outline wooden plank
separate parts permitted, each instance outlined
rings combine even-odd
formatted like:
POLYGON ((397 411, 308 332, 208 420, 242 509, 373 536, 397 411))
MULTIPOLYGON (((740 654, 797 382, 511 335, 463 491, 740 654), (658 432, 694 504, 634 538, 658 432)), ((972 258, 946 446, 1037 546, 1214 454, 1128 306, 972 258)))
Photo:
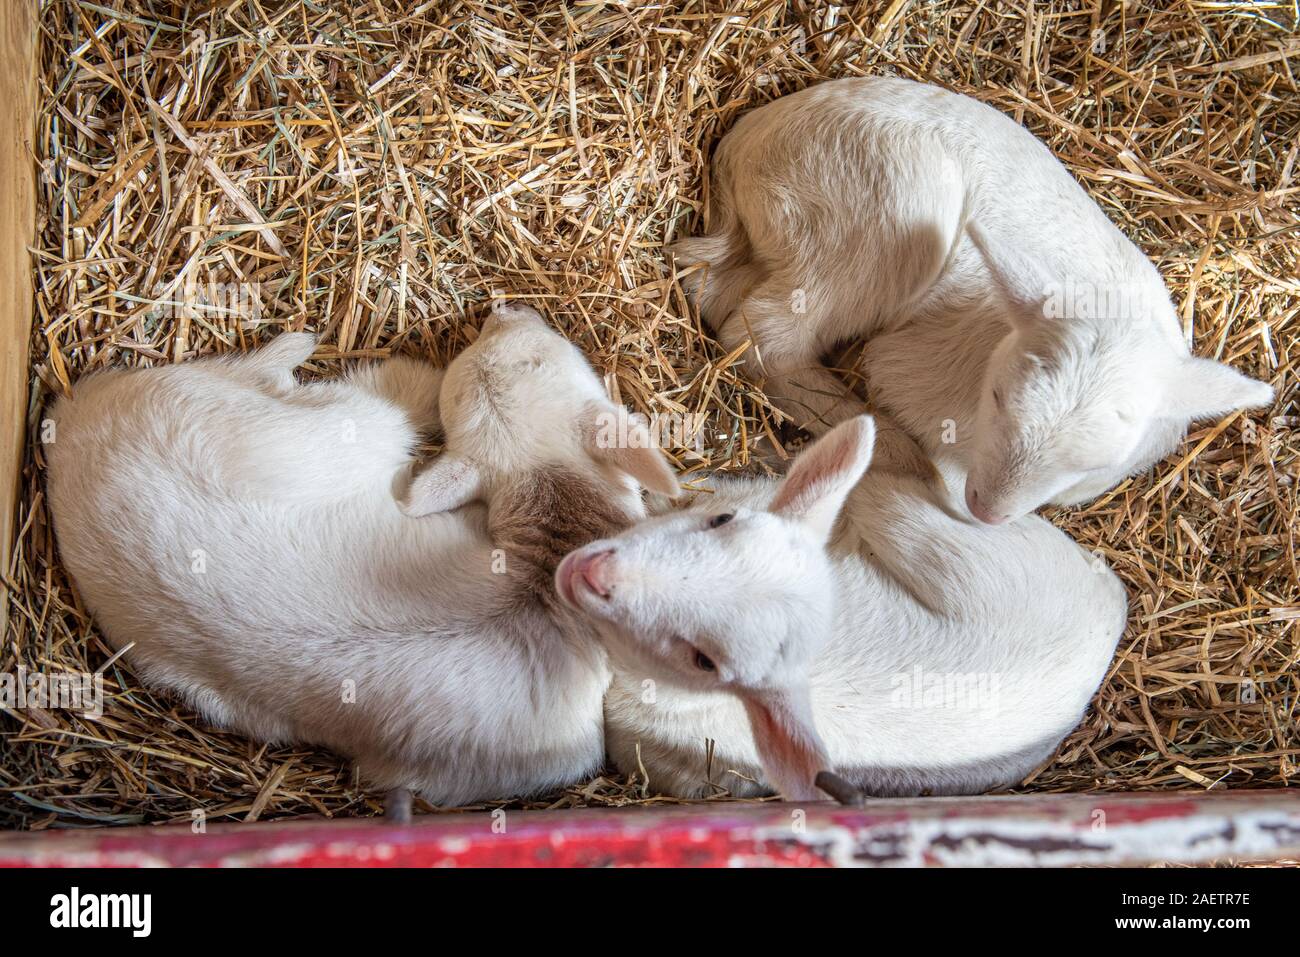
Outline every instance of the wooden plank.
POLYGON ((1218 859, 1275 860, 1300 857, 1300 801, 1287 789, 1215 793, 1073 794, 871 800, 863 808, 845 808, 831 803, 723 802, 647 807, 458 813, 416 816, 412 824, 391 824, 381 819, 308 819, 240 825, 195 821, 182 825, 0 833, 0 867, 148 867, 152 866, 341 867, 914 867, 1111 865, 1167 862, 1202 863, 1218 859))
MULTIPOLYGON (((33 241, 35 221, 34 138, 36 109, 36 0, 10 0, 0 4, 0 290, 4 290, 0 302, 0 571, 8 572, 15 526, 16 508, 29 390, 29 344, 33 312, 32 268, 28 248, 33 241)), ((7 608, 7 590, 0 587, 0 614, 7 608)))

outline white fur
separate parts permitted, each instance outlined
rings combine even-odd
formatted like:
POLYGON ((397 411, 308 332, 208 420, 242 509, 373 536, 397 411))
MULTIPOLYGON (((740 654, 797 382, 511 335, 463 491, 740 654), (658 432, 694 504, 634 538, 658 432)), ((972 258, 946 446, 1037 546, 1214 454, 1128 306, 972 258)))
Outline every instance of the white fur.
POLYGON ((592 554, 601 554, 596 591, 576 577, 561 594, 596 620, 615 654, 615 677, 606 698, 607 741, 614 763, 626 773, 645 767, 653 789, 687 797, 708 794, 715 783, 743 796, 777 788, 791 798, 810 798, 817 760, 826 760, 845 778, 876 795, 972 793, 1015 783, 1050 755, 1080 718, 1111 660, 1127 614, 1125 593, 1114 573, 1036 515, 988 529, 948 515, 921 479, 872 470, 855 486, 870 456, 870 432, 856 418, 838 426, 797 458, 785 480, 719 481, 687 509, 652 517, 610 540, 595 542, 565 559, 557 577, 572 576, 592 554), (823 527, 844 497, 852 487, 828 545, 823 527), (764 729, 756 724, 755 701, 777 715, 764 729), (701 671, 695 656, 703 652, 717 670, 701 671), (709 528, 719 513, 734 513, 730 522, 709 528), (936 701, 933 681, 954 691, 936 701), (705 759, 709 740, 715 743, 711 766, 705 759))
POLYGON ((1175 449, 1190 421, 1269 404, 1272 388, 1215 362, 1192 357, 1158 270, 1116 228, 1043 144, 1005 115, 973 99, 899 78, 831 81, 785 97, 745 115, 718 146, 713 173, 714 230, 678 244, 679 259, 710 264, 693 282, 701 309, 727 350, 752 341, 749 362, 785 409, 817 434, 864 408, 819 361, 839 341, 873 336, 863 365, 871 396, 923 445, 980 519, 993 523, 1028 513, 1045 502, 1072 504, 1090 499, 1175 449))
POLYGON ((394 359, 334 381, 297 385, 292 372, 314 349, 312 336, 290 333, 252 354, 142 371, 110 371, 87 378, 55 409, 56 439, 48 448, 50 500, 63 560, 99 625, 147 683, 176 693, 210 720, 265 741, 299 741, 323 745, 356 759, 364 776, 381 788, 411 788, 432 802, 452 804, 542 790, 582 779, 602 764, 601 698, 609 678, 606 656, 585 625, 550 609, 500 568, 516 558, 495 553, 489 532, 498 498, 538 469, 568 468, 591 476, 596 490, 634 517, 643 514, 636 485, 590 445, 586 417, 614 408, 582 355, 526 308, 496 309, 477 341, 443 373, 413 359, 394 359), (407 491, 417 433, 437 427, 440 406, 449 449, 428 471, 454 460, 477 478, 473 487, 457 486, 444 503, 487 502, 413 519, 398 509, 395 493, 420 512, 420 480, 407 491))

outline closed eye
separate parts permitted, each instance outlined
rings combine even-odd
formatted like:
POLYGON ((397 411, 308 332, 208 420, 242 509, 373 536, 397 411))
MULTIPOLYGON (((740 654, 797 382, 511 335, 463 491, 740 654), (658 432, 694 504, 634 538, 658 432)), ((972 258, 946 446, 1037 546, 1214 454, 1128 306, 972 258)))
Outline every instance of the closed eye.
POLYGON ((715 529, 730 522, 734 517, 734 513, 723 513, 714 516, 708 521, 708 529, 715 529))

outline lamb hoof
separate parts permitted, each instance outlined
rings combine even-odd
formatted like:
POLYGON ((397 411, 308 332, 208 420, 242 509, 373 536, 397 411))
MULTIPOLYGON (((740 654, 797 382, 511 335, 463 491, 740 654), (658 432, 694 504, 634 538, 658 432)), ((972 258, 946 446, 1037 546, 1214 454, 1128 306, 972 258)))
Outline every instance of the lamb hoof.
POLYGON ((817 774, 814 783, 818 788, 836 800, 840 805, 860 808, 865 806, 867 796, 860 790, 832 772, 823 770, 817 774))
POLYGON ((413 796, 410 790, 405 788, 395 788, 388 791, 385 797, 384 816, 387 822, 397 824, 409 824, 412 819, 413 796))

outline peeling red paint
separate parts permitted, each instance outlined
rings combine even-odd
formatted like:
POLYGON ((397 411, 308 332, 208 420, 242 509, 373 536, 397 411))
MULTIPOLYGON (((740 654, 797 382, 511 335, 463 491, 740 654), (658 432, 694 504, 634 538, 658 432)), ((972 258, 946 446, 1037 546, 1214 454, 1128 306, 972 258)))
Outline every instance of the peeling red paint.
POLYGON ((1040 795, 871 801, 863 810, 826 804, 724 803, 609 809, 427 815, 401 826, 374 819, 304 819, 283 822, 211 825, 205 833, 194 834, 188 825, 0 834, 0 866, 494 867, 802 867, 904 865, 1137 863, 1157 859, 1192 861, 1232 856, 1263 858, 1300 855, 1300 801, 1284 790, 1214 794, 1040 795))

